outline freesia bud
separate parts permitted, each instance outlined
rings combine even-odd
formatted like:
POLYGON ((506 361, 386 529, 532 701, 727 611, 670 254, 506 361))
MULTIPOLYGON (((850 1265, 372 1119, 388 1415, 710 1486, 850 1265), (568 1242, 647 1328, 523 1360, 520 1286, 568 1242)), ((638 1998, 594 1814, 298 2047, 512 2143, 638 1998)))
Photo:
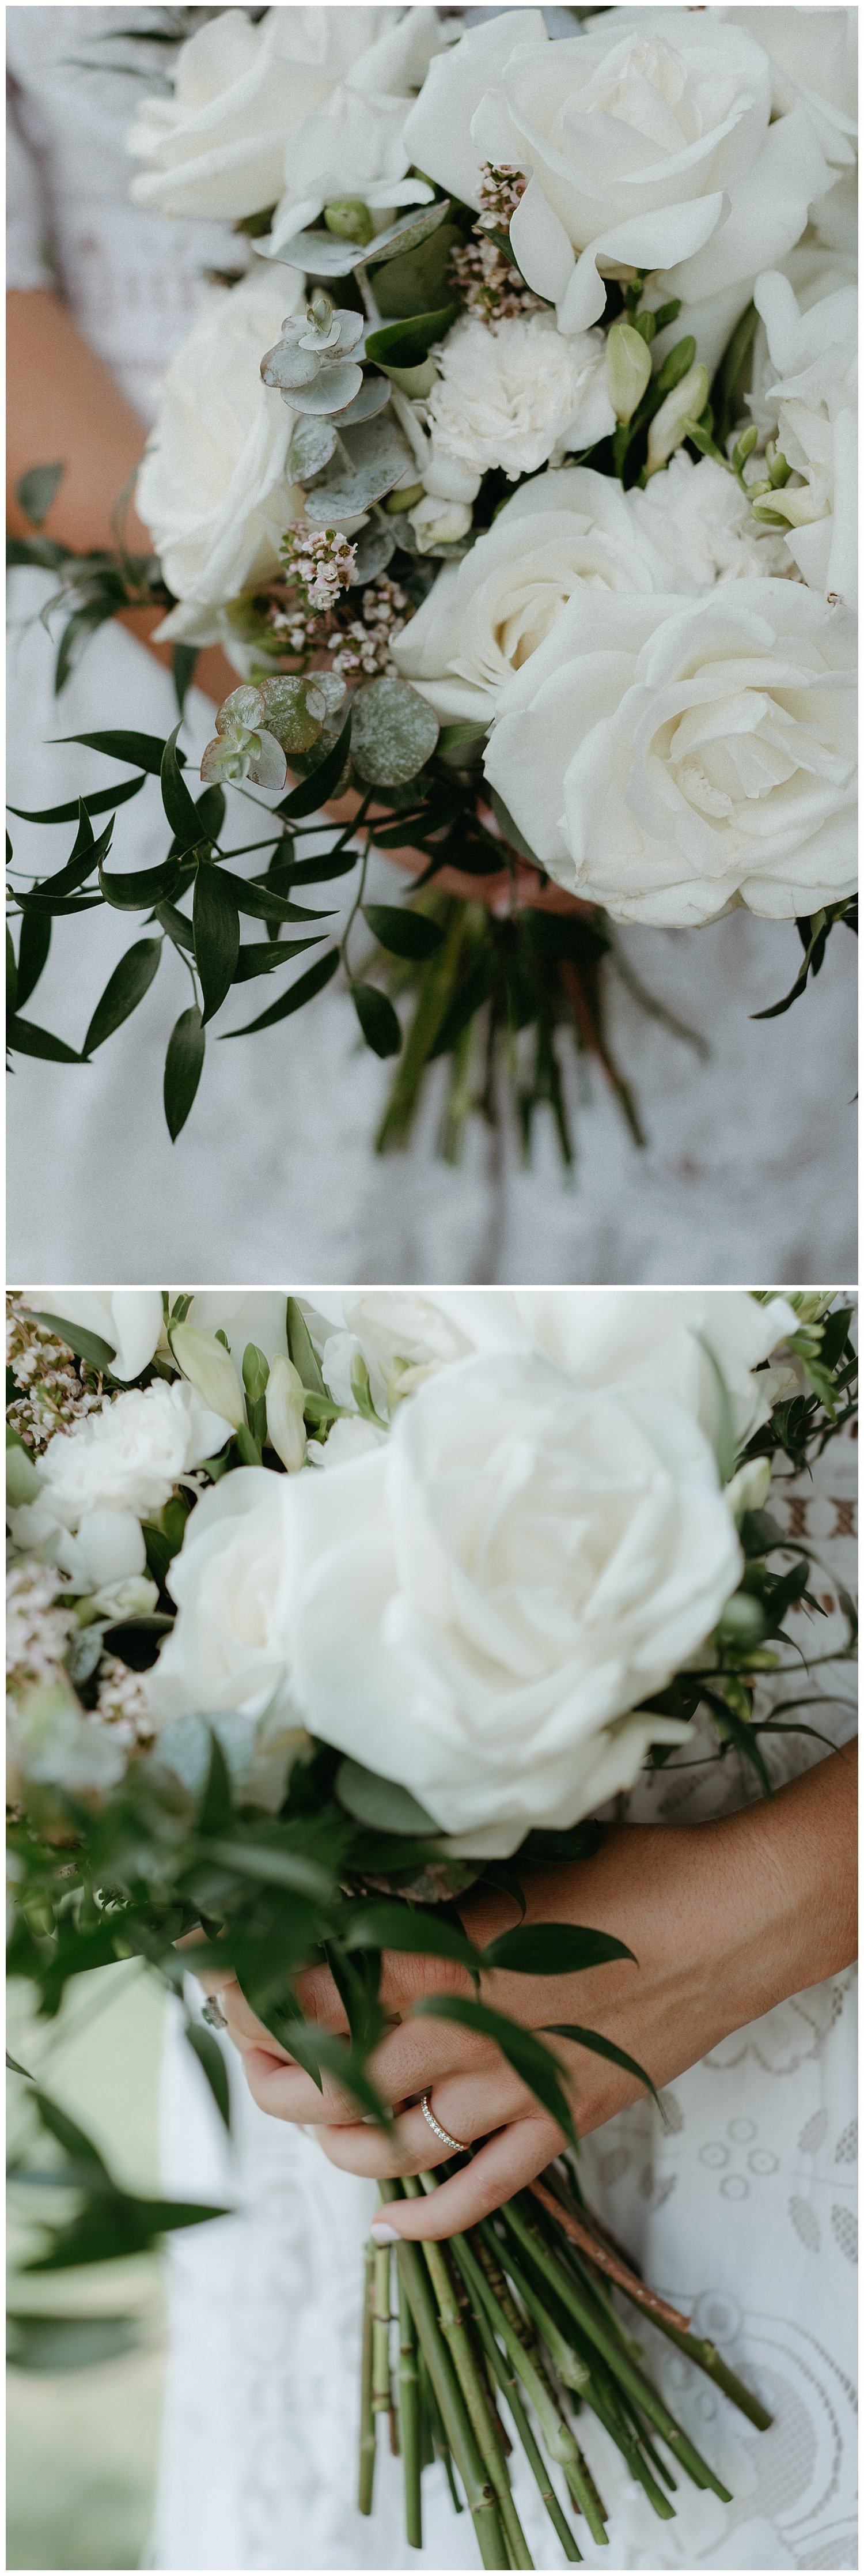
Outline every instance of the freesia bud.
POLYGON ((608 334, 606 352, 606 371, 609 396, 618 421, 625 424, 629 423, 649 383, 652 371, 650 350, 641 334, 629 323, 619 321, 613 324, 608 334))
POLYGON ((696 362, 667 396, 650 424, 648 434, 647 476, 663 466, 685 437, 689 423, 698 421, 707 401, 709 383, 707 369, 701 362, 696 362))
POLYGON ((302 1468, 306 1454, 307 1440, 304 1418, 305 1390, 299 1372, 287 1357, 278 1353, 272 1362, 266 1390, 267 1439, 290 1474, 302 1468))
POLYGON ((244 1425, 246 1420, 244 1399, 230 1352, 212 1335, 187 1322, 170 1326, 171 1348, 180 1370, 193 1386, 207 1408, 236 1429, 244 1425))
POLYGON ((746 1512, 760 1511, 765 1504, 771 1480, 771 1461, 767 1456, 746 1461, 726 1487, 726 1500, 739 1527, 746 1512))

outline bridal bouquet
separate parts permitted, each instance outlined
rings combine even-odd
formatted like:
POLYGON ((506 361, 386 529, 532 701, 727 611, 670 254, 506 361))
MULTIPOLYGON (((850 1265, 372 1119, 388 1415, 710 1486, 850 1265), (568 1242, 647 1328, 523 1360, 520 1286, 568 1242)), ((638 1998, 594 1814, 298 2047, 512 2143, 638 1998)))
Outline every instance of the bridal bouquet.
MULTIPOLYGON (((631 1953, 589 1925, 517 1922, 481 1952, 465 1935, 458 1898, 486 1879, 524 1916, 525 1878, 596 1848, 598 1808, 689 1742, 698 1710, 711 1720, 718 1761, 738 1756, 770 1791, 764 1744, 809 1705, 800 1672, 820 1659, 785 1628, 790 1612, 817 1613, 806 1548, 792 1550, 766 1505, 775 1462, 797 1471, 851 1414, 850 1312, 825 1295, 611 1291, 368 1293, 322 1311, 283 1293, 48 1292, 10 1300, 11 1973, 31 1979, 44 2014, 56 2014, 70 1976, 137 1956, 181 1991, 183 1938, 197 1934, 196 1965, 231 1970, 276 2041, 319 2082, 334 2079, 376 2123, 390 2119, 369 2064, 384 2029, 382 1954, 423 1954, 450 1972, 412 2011, 461 2021, 497 2045, 575 2152, 578 2132, 556 2039, 597 2051, 651 2087, 648 2074, 599 2030, 568 2023, 540 2036, 492 2007, 483 1986, 492 1972, 575 1973, 631 1953), (329 1966, 344 2008, 344 2035, 304 2016, 296 1980, 315 1961, 329 1966), (791 1696, 761 1696, 790 1663, 791 1696)), ((580 2558, 558 2485, 599 2541, 607 2514, 573 2422, 586 2409, 603 2425, 658 2515, 671 2515, 675 2463, 700 2486, 727 2493, 660 2397, 612 2289, 681 2347, 758 2427, 769 2421, 757 2398, 640 2276, 585 2206, 577 2165, 565 2157, 494 2217, 447 2244, 399 2245, 399 2394, 392 2369, 390 2249, 370 2249, 361 2400, 360 2505, 371 2511, 377 2414, 403 2449, 408 2540, 421 2545, 421 2467, 437 2456, 469 2506, 485 2566, 532 2565, 511 2490, 505 2408, 568 2560, 580 2558)), ((42 2098, 40 2114, 65 2156, 54 2177, 78 2198, 29 2268, 51 2270, 131 2249, 180 2218, 164 2205, 126 2201, 88 2143, 42 2098)), ((381 2187, 384 2198, 433 2188, 462 2148, 431 2116, 428 2173, 381 2187)), ((189 2019, 189 2036, 227 2119, 226 2068, 211 2032, 189 2019)))
POLYGON ((853 12, 736 8, 572 10, 572 33, 552 42, 540 10, 508 8, 461 33, 450 11, 290 6, 210 11, 154 84, 130 134, 135 202, 168 215, 233 221, 238 250, 169 371, 135 497, 155 552, 77 555, 38 532, 63 468, 35 461, 18 494, 35 530, 12 558, 56 570, 65 618, 57 688, 94 627, 124 606, 162 605, 181 712, 199 647, 220 642, 236 670, 193 794, 177 742, 122 729, 74 736, 132 774, 26 819, 78 826, 67 864, 15 892, 21 940, 13 968, 12 1045, 68 1063, 87 1060, 145 998, 167 940, 188 965, 193 994, 168 1043, 164 1105, 172 1138, 190 1114, 208 1028, 236 986, 289 972, 274 1001, 219 1033, 233 1038, 273 1027, 343 975, 367 1046, 398 1061, 378 1144, 406 1141, 429 1064, 448 1060, 441 1144, 454 1154, 471 1108, 493 1118, 507 1073, 527 1144, 537 1104, 549 1104, 566 1160, 573 1152, 562 1075, 568 1044, 600 1055, 638 1137, 638 1114, 603 1039, 603 960, 634 986, 619 925, 693 929, 742 904, 769 920, 796 920, 804 958, 782 1011, 820 967, 831 928, 854 917, 855 344, 853 12), (115 968, 78 1051, 26 1017, 55 921, 101 903, 145 916, 145 930, 115 968), (154 773, 161 779, 166 855, 131 874, 110 856, 117 811, 154 773), (367 898, 371 850, 401 864, 389 902, 367 898), (330 889, 351 877, 340 919, 330 889))

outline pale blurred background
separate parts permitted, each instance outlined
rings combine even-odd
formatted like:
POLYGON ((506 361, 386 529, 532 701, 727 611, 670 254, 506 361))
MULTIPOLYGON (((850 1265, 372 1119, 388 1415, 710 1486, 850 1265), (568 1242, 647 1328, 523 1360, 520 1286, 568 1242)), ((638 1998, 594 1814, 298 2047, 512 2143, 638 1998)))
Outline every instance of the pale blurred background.
MULTIPOLYGON (((79 2314, 93 2311, 134 2317, 140 2341, 134 2349, 102 2362, 60 2371, 10 2369, 8 2381, 8 2564, 11 2569, 126 2569, 148 2564, 163 2372, 163 2317, 158 2257, 149 2256, 34 2277, 13 2274, 10 2299, 16 2310, 79 2314)), ((134 2190, 158 2191, 158 2102, 164 1999, 155 1978, 132 1961, 72 1981, 62 2013, 55 2022, 37 2021, 30 2008, 30 1990, 17 1980, 9 1991, 8 2044, 11 2053, 90 2135, 121 2183, 134 2190)), ((9 2150, 12 2154, 22 2129, 23 2085, 9 2078, 9 2150)), ((30 2251, 19 2224, 24 2192, 15 2193, 9 2244, 10 2265, 30 2251)))

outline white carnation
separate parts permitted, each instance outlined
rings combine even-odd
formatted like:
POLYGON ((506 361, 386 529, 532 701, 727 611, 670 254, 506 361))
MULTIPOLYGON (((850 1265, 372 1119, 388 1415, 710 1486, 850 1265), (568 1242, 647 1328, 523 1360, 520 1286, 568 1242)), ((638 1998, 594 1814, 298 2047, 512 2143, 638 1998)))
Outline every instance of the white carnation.
POLYGON ((224 1445, 231 1426, 201 1405, 189 1384, 158 1380, 145 1390, 130 1390, 53 1438, 37 1464, 43 1500, 67 1529, 76 1530, 84 1515, 96 1511, 121 1511, 149 1520, 164 1507, 180 1478, 224 1445))
POLYGON ((499 466, 511 481, 535 472, 554 455, 576 447, 588 447, 613 430, 615 422, 606 384, 604 336, 588 331, 566 341, 556 330, 552 316, 534 315, 504 319, 492 328, 466 315, 457 323, 436 353, 440 376, 427 401, 433 456, 453 461, 477 477, 499 466))

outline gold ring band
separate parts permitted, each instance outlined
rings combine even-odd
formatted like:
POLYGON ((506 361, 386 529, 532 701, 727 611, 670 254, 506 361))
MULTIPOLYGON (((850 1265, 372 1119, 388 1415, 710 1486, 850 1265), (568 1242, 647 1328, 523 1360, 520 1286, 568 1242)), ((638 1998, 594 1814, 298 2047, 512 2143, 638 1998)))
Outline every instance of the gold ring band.
POLYGON ((439 2124, 431 2109, 429 2092, 422 2096, 420 2107, 429 2126, 439 2139, 454 2152, 459 2154, 468 2152, 467 2146, 454 2138, 439 2124))

